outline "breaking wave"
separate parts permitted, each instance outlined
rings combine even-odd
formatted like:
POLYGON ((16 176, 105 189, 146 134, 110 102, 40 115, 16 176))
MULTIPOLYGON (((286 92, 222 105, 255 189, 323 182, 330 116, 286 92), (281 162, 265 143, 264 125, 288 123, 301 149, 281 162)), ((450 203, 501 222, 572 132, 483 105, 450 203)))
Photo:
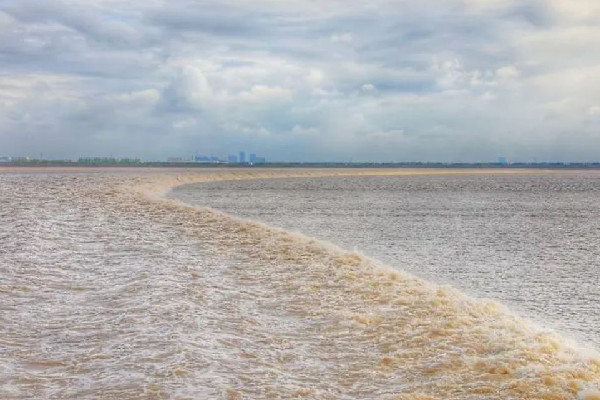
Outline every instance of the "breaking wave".
MULTIPOLYGON (((197 208, 168 200, 162 200, 163 205, 179 208, 183 212, 199 213, 222 229, 222 243, 225 248, 234 247, 256 260, 260 268, 246 274, 243 282, 261 281, 262 296, 274 298, 284 322, 288 318, 304 327, 295 333, 305 336, 297 345, 313 345, 322 359, 335 362, 329 367, 335 372, 328 381, 337 388, 354 388, 351 398, 389 393, 389 398, 408 399, 451 398, 499 398, 554 399, 578 397, 584 399, 600 399, 600 392, 596 391, 600 372, 600 359, 586 354, 572 342, 521 319, 496 302, 471 298, 450 287, 440 286, 424 281, 355 252, 350 253, 328 243, 252 221, 240 219, 208 208, 197 208), (381 387, 377 390, 370 386, 376 384, 381 387)), ((219 179, 238 179, 282 176, 277 174, 258 174, 251 176, 220 176, 219 179)), ((332 371, 316 373, 321 368, 301 372, 317 380, 321 374, 330 375, 332 371)), ((302 395, 320 395, 317 389, 305 389, 302 395)))
MULTIPOLYGON (((454 289, 427 282, 355 252, 349 252, 325 242, 213 210, 166 199, 164 195, 176 185, 220 179, 234 179, 371 174, 466 173, 461 171, 303 171, 230 172, 197 174, 183 172, 97 178, 66 178, 50 187, 79 199, 71 208, 98 224, 109 219, 121 222, 128 233, 110 239, 101 249, 104 257, 128 257, 132 245, 143 246, 130 260, 97 277, 97 285, 107 291, 94 301, 109 300, 115 309, 77 309, 86 318, 105 312, 127 325, 106 333, 106 337, 87 336, 85 349, 74 347, 51 358, 37 347, 24 353, 5 351, 1 394, 8 398, 26 398, 31 393, 64 398, 177 398, 274 399, 302 398, 321 399, 377 398, 382 399, 600 399, 600 358, 560 336, 513 315, 497 302, 471 298, 454 289), (36 361, 27 375, 8 361, 20 354, 36 361), (27 380, 47 374, 59 380, 34 392, 27 380), (155 246, 162 248, 149 263, 142 257, 155 246), (122 346, 102 346, 111 339, 122 346), (79 370, 67 360, 78 358, 79 370), (100 375, 99 386, 91 384, 100 375)), ((11 350, 21 338, 8 334, 3 340, 11 350)), ((34 326, 40 322, 21 315, 16 322, 34 326)), ((67 324, 67 316, 60 314, 54 322, 67 324)))

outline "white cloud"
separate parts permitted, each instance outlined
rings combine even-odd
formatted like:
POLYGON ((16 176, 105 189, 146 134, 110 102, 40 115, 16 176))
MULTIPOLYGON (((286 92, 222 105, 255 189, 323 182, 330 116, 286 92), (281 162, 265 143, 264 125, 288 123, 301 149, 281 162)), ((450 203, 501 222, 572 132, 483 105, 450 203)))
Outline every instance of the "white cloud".
POLYGON ((272 86, 262 85, 254 85, 250 90, 240 93, 239 97, 241 100, 253 102, 261 102, 284 101, 291 101, 293 96, 292 90, 278 86, 272 86))
POLYGON ((318 136, 320 133, 319 129, 318 129, 314 127, 304 127, 300 125, 295 125, 292 129, 291 133, 295 136, 302 136, 307 137, 318 136))
POLYGON ((516 0, 435 0, 430 5, 414 0, 334 1, 209 0, 199 3, 187 0, 131 2, 120 0, 45 2, 23 0, 0 3, 0 128, 0 146, 8 152, 37 154, 43 145, 45 155, 72 157, 91 150, 111 152, 111 148, 128 148, 132 156, 165 158, 210 144, 215 152, 227 154, 232 143, 254 147, 258 153, 292 159, 444 159, 493 157, 499 142, 507 145, 506 156, 530 158, 562 154, 557 144, 567 133, 575 146, 568 156, 587 160, 600 141, 594 126, 600 94, 600 53, 592 51, 600 45, 600 6, 596 0, 554 0, 524 3, 516 0))
POLYGON ((431 68, 437 75, 437 85, 443 89, 453 89, 462 86, 467 78, 467 74, 458 58, 454 57, 449 59, 433 61, 431 68))
POLYGON ((595 0, 549 0, 548 2, 556 11, 560 15, 567 18, 576 20, 593 21, 600 17, 600 4, 595 0))
POLYGON ((485 92, 484 92, 482 96, 481 95, 482 100, 487 101, 492 101, 496 99, 497 97, 494 93, 487 91, 485 92))
POLYGON ((600 106, 598 105, 593 106, 589 107, 587 111, 588 115, 593 116, 600 116, 600 106))
POLYGON ((351 33, 347 32, 345 33, 335 33, 330 36, 330 38, 331 42, 336 43, 351 43, 353 40, 353 36, 351 33))
POLYGON ((154 89, 144 89, 146 90, 135 91, 118 95, 117 100, 124 103, 135 103, 147 105, 153 105, 157 103, 160 99, 160 94, 158 90, 154 89))
POLYGON ((364 92, 372 92, 376 90, 375 86, 374 85, 370 83, 366 83, 361 86, 361 90, 364 92))
POLYGON ((173 122, 173 127, 176 129, 186 129, 193 128, 197 126, 197 120, 193 118, 188 118, 179 120, 173 122))
POLYGON ((185 64, 175 66, 169 83, 165 89, 162 96, 167 106, 171 106, 177 109, 185 110, 186 109, 199 109, 208 106, 213 98, 213 91, 206 77, 200 68, 192 64, 185 64))
POLYGON ((312 86, 318 86, 322 84, 324 80, 324 74, 322 70, 311 68, 313 69, 310 69, 309 73, 306 79, 308 84, 312 86))
POLYGON ((504 66, 500 68, 497 69, 495 73, 496 78, 500 80, 509 80, 517 78, 521 75, 520 74, 519 70, 514 66, 510 65, 508 66, 504 66))
POLYGON ((229 134, 240 134, 246 136, 257 138, 264 138, 270 136, 271 132, 263 126, 249 126, 234 122, 225 122, 222 126, 225 131, 229 134))

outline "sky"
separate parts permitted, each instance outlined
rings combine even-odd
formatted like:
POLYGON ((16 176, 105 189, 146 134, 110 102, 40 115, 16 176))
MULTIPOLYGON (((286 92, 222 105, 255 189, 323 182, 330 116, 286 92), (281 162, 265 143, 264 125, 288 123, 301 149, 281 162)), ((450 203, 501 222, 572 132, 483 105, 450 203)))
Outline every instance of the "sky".
POLYGON ((0 0, 0 156, 26 156, 59 159, 96 156, 134 157, 153 161, 198 154, 225 156, 243 151, 264 156, 273 161, 423 161, 462 162, 495 161, 501 156, 513 161, 600 161, 600 3, 596 0, 285 0, 0 0))

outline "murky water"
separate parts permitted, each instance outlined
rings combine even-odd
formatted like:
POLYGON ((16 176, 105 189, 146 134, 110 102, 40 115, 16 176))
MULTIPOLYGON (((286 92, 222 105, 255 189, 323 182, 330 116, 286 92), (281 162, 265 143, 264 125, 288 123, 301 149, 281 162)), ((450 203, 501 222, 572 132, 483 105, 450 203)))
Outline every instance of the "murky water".
POLYGON ((532 175, 484 175, 397 177, 348 177, 225 181, 177 188, 172 195, 187 202, 214 207, 232 214, 254 219, 330 241, 348 249, 357 249, 399 268, 436 282, 449 283, 475 295, 497 299, 531 318, 600 347, 600 200, 600 172, 560 172, 532 175))
MULTIPOLYGON (((254 222, 239 220, 208 209, 161 199, 160 195, 177 184, 219 180, 345 174, 349 171, 142 171, 93 170, 68 172, 26 172, 11 170, 0 173, 0 399, 287 399, 291 398, 336 399, 378 398, 385 399, 595 399, 600 381, 600 359, 581 352, 560 337, 508 313, 497 303, 471 299, 452 289, 439 287, 364 257, 311 238, 254 222)), ((384 171, 351 171, 355 174, 391 173, 384 171)))

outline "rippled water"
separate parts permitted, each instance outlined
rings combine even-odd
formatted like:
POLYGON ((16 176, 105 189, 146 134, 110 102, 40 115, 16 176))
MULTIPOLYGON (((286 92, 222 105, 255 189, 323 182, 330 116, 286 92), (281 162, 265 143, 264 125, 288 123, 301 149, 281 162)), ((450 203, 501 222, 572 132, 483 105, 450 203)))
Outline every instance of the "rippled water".
POLYGON ((600 172, 559 172, 531 175, 484 175, 397 177, 382 176, 224 181, 176 188, 172 196, 191 203, 207 205, 232 214, 261 221, 331 241, 345 248, 358 250, 435 282, 449 283, 475 295, 497 299, 541 322, 550 323, 562 331, 593 343, 600 348, 600 192, 600 172))
POLYGON ((218 171, 128 170, 0 171, 0 399, 287 399, 291 398, 336 399, 378 398, 383 399, 597 399, 600 380, 600 360, 575 348, 560 337, 511 315, 499 304, 469 298, 457 291, 432 284, 318 240, 254 222, 240 220, 218 212, 160 198, 167 189, 184 183, 281 177, 351 174, 416 173, 411 171, 218 171))

